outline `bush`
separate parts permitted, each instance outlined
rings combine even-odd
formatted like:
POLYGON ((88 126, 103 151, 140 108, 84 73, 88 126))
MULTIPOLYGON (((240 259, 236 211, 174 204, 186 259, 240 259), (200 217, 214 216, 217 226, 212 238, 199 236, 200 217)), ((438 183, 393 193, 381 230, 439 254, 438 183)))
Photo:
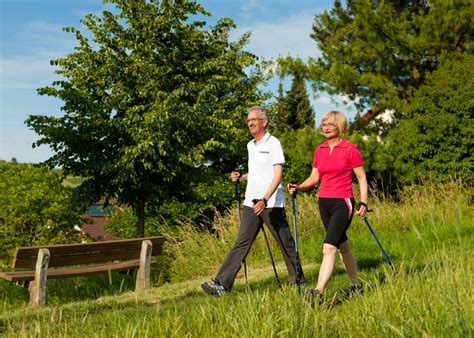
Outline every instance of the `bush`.
POLYGON ((81 236, 78 232, 74 230, 74 226, 80 224, 81 208, 72 204, 72 190, 63 186, 60 178, 53 172, 42 167, 22 164, 0 163, 0 222, 0 245, 2 249, 0 253, 0 263, 10 263, 15 248, 19 246, 28 246, 42 244, 64 243, 78 241, 81 236))

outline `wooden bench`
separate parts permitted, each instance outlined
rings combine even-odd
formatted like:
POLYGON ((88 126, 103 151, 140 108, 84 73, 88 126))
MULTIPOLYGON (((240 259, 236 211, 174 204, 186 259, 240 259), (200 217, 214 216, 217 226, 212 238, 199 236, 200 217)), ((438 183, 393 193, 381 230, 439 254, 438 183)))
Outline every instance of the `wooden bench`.
POLYGON ((151 256, 156 256, 160 254, 165 241, 165 237, 149 237, 145 238, 107 241, 89 243, 58 245, 50 245, 30 247, 21 247, 16 249, 13 264, 13 269, 25 269, 21 271, 0 272, 0 277, 12 282, 22 282, 29 288, 30 296, 30 304, 38 306, 44 306, 46 302, 46 280, 52 278, 62 278, 80 276, 84 276, 109 272, 133 270, 137 270, 135 290, 142 289, 150 287, 150 276, 151 256))

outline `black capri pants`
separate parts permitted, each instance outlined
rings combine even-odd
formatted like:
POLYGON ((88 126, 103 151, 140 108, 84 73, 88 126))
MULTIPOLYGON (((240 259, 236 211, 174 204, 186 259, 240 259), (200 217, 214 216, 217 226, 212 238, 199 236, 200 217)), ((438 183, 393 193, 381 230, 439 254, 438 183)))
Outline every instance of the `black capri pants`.
POLYGON ((324 242, 325 243, 333 245, 339 248, 341 244, 348 240, 346 232, 350 225, 354 212, 355 198, 319 198, 319 206, 321 218, 326 230, 326 236, 324 242))

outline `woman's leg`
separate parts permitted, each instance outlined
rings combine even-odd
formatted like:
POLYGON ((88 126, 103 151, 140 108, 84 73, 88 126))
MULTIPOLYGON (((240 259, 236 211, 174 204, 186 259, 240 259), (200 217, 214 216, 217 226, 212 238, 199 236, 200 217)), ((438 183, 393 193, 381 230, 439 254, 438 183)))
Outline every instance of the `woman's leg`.
POLYGON ((327 243, 323 243, 323 258, 319 273, 316 289, 322 294, 333 273, 336 259, 337 247, 327 243))
POLYGON ((348 274, 351 280, 353 285, 359 284, 358 283, 358 272, 356 260, 349 244, 348 240, 341 244, 339 250, 341 259, 346 271, 348 274))

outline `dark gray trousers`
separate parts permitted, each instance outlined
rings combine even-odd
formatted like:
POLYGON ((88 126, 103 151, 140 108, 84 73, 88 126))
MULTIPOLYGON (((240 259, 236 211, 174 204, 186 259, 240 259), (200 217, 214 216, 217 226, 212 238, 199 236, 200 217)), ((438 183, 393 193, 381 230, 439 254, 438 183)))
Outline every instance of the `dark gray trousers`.
MULTIPOLYGON (((260 215, 256 215, 252 208, 244 205, 238 237, 233 247, 228 254, 220 268, 216 278, 229 292, 232 288, 236 277, 241 267, 241 264, 245 259, 264 222, 277 242, 282 254, 292 283, 296 283, 296 252, 294 242, 289 227, 286 215, 284 208, 266 208, 260 215)), ((301 263, 299 268, 300 274, 300 281, 304 280, 301 263)))

